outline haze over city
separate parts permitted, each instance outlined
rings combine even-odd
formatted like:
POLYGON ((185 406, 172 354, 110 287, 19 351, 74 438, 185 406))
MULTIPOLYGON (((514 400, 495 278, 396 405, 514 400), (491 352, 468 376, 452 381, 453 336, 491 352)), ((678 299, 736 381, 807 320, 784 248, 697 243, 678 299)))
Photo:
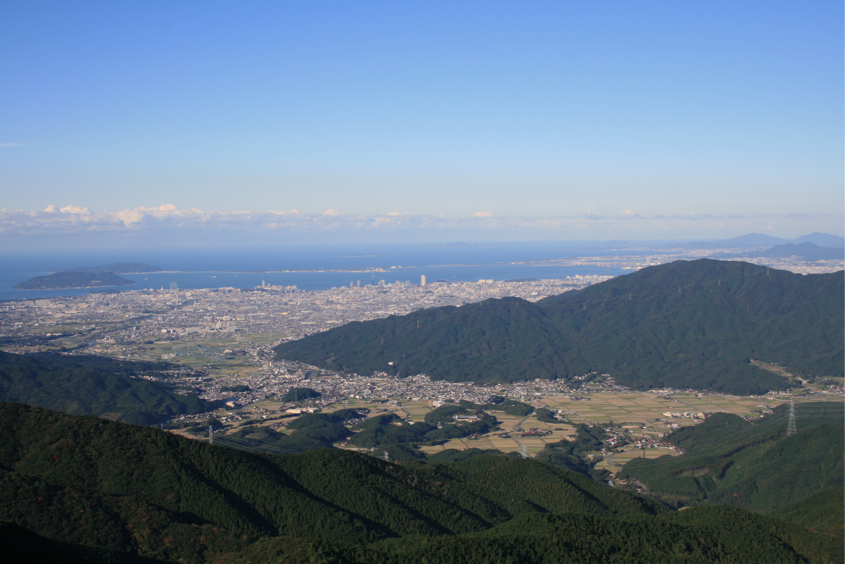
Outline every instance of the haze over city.
POLYGON ((503 2, 212 3, 6 2, 0 8, 0 66, 4 79, 0 158, 0 244, 8 250, 354 242, 721 239, 754 232, 789 238, 817 231, 843 233, 843 6, 836 2, 802 3, 532 3, 526 6, 503 2))

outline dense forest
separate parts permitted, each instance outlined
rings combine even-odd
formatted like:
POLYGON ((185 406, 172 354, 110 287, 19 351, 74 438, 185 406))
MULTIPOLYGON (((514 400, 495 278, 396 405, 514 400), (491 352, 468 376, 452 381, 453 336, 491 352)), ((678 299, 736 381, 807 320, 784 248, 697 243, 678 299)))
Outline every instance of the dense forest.
POLYGON ((356 322, 275 347, 278 358, 303 361, 324 368, 367 374, 379 371, 404 375, 424 373, 436 379, 483 382, 568 378, 594 371, 610 373, 618 383, 641 389, 660 387, 689 388, 747 395, 787 389, 790 381, 750 364, 750 359, 779 364, 806 378, 842 373, 845 273, 801 275, 745 263, 704 259, 654 266, 577 291, 568 292, 533 303, 517 298, 494 299, 458 307, 442 307, 366 322, 356 322))
POLYGON ((815 532, 800 524, 801 504, 785 507, 781 517, 721 506, 693 508, 678 513, 661 502, 608 487, 578 473, 532 460, 485 454, 454 463, 415 462, 389 463, 366 455, 336 450, 319 450, 288 456, 250 454, 191 440, 154 429, 89 417, 78 417, 19 404, 0 404, 0 518, 5 552, 20 550, 68 551, 94 562, 352 562, 356 563, 471 562, 842 562, 841 538, 817 527, 833 521, 814 519, 815 532))
POLYGON ((795 412, 800 431, 792 437, 786 435, 789 405, 781 405, 770 415, 753 423, 737 416, 725 413, 715 414, 699 425, 678 430, 666 439, 686 451, 681 457, 665 456, 655 459, 635 459, 625 465, 618 477, 636 480, 648 487, 649 493, 670 504, 711 503, 724 503, 755 510, 771 510, 788 503, 796 502, 829 487, 841 486, 845 480, 843 464, 843 423, 845 416, 842 403, 797 403, 795 412))
POLYGON ((216 407, 216 403, 200 400, 194 395, 183 395, 160 383, 133 377, 148 372, 157 372, 170 367, 162 363, 121 361, 91 356, 72 356, 49 353, 18 355, 0 351, 0 401, 25 403, 78 415, 94 415, 139 424, 154 424, 180 414, 202 413, 216 407))

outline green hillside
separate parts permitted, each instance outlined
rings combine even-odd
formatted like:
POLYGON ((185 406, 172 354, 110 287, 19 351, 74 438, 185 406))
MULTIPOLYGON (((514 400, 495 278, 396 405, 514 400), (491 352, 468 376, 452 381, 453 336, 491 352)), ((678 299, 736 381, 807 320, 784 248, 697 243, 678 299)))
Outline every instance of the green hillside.
POLYGON ((845 533, 845 490, 841 484, 823 490, 811 496, 779 508, 771 512, 770 516, 804 527, 811 530, 826 533, 841 541, 845 533))
POLYGON ((194 396, 177 394, 164 385, 151 381, 130 377, 139 373, 159 371, 163 365, 154 363, 125 362, 90 356, 69 356, 50 353, 20 355, 0 352, 0 401, 25 403, 77 415, 94 415, 139 424, 152 424, 179 414, 202 413, 213 408, 215 404, 201 400, 194 396))
POLYGON ((618 477, 638 480, 647 486, 649 493, 671 503, 723 503, 755 510, 767 511, 808 497, 826 488, 842 485, 845 478, 843 466, 843 424, 845 417, 842 403, 811 403, 795 405, 798 435, 787 437, 788 405, 777 407, 774 413, 753 424, 733 415, 719 414, 694 427, 683 429, 669 436, 667 440, 685 449, 686 453, 678 457, 666 456, 655 459, 635 459, 626 464, 618 477))
POLYGON ((602 515, 655 514, 666 510, 655 502, 606 487, 580 475, 529 460, 485 456, 454 465, 423 464, 396 466, 365 455, 336 450, 311 451, 295 456, 262 456, 213 446, 149 428, 133 426, 90 417, 81 418, 17 404, 1 404, 0 409, 0 518, 19 524, 36 533, 65 542, 92 545, 154 557, 174 558, 203 535, 210 550, 242 546, 242 538, 283 535, 359 544, 412 534, 428 536, 482 531, 524 512, 575 512, 602 515), (172 536, 172 547, 164 541, 172 536))
POLYGON ((430 538, 414 537, 383 541, 364 548, 286 538, 264 539, 238 554, 229 555, 218 561, 234 564, 250 564, 288 562, 340 562, 352 564, 407 564, 430 563, 481 564, 584 564, 607 563, 630 564, 664 563, 669 564, 696 563, 753 564, 816 562, 838 562, 832 544, 826 539, 772 519, 738 510, 714 514, 692 509, 681 516, 685 519, 665 518, 624 519, 571 514, 561 515, 532 513, 518 517, 509 522, 481 533, 430 538))
POLYGON ((88 417, 77 417, 19 404, 0 404, 0 519, 29 531, 4 543, 4 551, 32 548, 35 534, 58 544, 42 546, 46 550, 69 550, 97 562, 358 562, 362 563, 447 562, 820 562, 831 537, 741 510, 673 513, 659 503, 599 484, 579 474, 530 460, 484 455, 453 464, 409 462, 398 465, 350 452, 326 449, 292 456, 257 455, 218 447, 152 429, 88 417))
POLYGON ((703 259, 695 261, 681 261, 644 269, 632 275, 615 278, 572 295, 563 294, 543 301, 557 318, 584 337, 577 344, 586 356, 592 358, 611 351, 596 367, 616 375, 617 381, 641 387, 664 385, 683 387, 689 383, 696 389, 720 389, 743 395, 781 387, 784 383, 745 363, 749 358, 779 364, 807 377, 841 374, 843 365, 845 272, 807 276, 745 263, 703 259))
POLYGON ((786 389, 790 384, 785 379, 751 365, 749 358, 779 364, 807 378, 841 374, 843 363, 844 272, 805 276, 744 263, 701 259, 652 267, 574 292, 569 292, 534 303, 516 298, 495 299, 459 307, 436 308, 367 322, 357 322, 280 345, 275 349, 277 356, 331 369, 368 374, 381 370, 404 375, 424 373, 436 379, 484 382, 568 378, 591 371, 608 372, 620 383, 642 389, 665 386, 750 394, 786 389))

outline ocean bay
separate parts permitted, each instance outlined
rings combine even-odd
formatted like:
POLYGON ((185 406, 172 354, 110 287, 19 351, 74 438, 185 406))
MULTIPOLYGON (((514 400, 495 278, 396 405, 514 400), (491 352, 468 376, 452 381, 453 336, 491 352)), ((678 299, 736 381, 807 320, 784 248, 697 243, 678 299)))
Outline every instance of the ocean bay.
POLYGON ((223 288, 250 288, 261 285, 294 286, 302 290, 322 290, 350 285, 404 282, 418 285, 423 275, 428 281, 473 282, 484 278, 497 281, 517 279, 560 279, 578 275, 616 276, 628 271, 616 266, 572 265, 573 260, 583 255, 592 257, 628 255, 637 256, 639 252, 598 249, 571 249, 557 243, 520 244, 440 246, 379 245, 361 246, 323 246, 264 249, 242 249, 213 252, 192 250, 91 252, 87 253, 44 253, 37 255, 8 255, 1 258, 3 267, 0 271, 0 300, 35 299, 88 294, 108 288, 33 290, 13 289, 16 284, 33 277, 80 266, 94 266, 127 260, 140 261, 160 267, 163 271, 121 275, 135 283, 114 288, 119 291, 168 288, 173 284, 182 289, 223 288))

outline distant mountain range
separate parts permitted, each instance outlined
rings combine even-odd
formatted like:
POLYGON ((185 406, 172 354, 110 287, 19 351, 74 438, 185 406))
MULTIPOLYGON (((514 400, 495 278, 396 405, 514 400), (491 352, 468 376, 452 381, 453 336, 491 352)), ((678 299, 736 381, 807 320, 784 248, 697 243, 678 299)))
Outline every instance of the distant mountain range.
POLYGON ((697 249, 737 248, 766 247, 778 245, 811 243, 818 246, 834 248, 845 248, 845 238, 837 235, 815 232, 792 240, 761 234, 753 233, 730 239, 710 241, 703 241, 691 242, 684 245, 686 248, 697 249))
POLYGON ((843 363, 843 296, 845 273, 801 275, 740 262, 703 259, 654 266, 577 291, 571 291, 533 303, 517 298, 494 299, 461 307, 442 307, 366 322, 355 322, 275 347, 277 358, 300 361, 333 370, 370 374, 379 370, 404 376, 423 372, 433 378, 454 381, 491 382, 569 378, 592 371, 609 372, 619 383, 638 389, 665 387, 720 391, 746 395, 786 389, 796 384, 753 365, 751 359, 780 364, 805 377, 841 375, 843 363))
POLYGON ((845 259, 845 249, 841 248, 827 247, 821 246, 808 242, 794 244, 790 243, 781 245, 777 245, 756 254, 749 253, 745 256, 753 256, 777 258, 794 257, 798 257, 808 261, 845 259))
POLYGON ((807 242, 796 244, 788 243, 767 248, 761 248, 745 252, 728 251, 711 254, 709 258, 719 259, 740 258, 797 258, 809 262, 824 260, 837 260, 845 262, 845 248, 825 247, 807 242))

